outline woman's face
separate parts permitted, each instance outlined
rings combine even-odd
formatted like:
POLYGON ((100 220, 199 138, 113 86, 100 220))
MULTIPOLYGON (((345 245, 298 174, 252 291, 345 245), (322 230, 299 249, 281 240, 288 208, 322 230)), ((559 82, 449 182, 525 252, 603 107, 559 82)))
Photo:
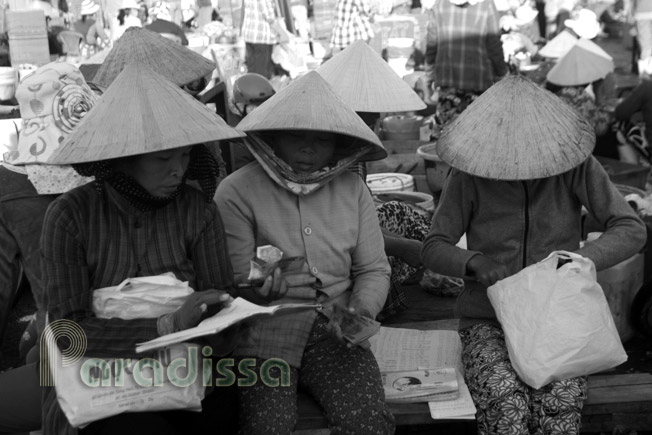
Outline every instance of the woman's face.
POLYGON ((312 131, 288 131, 277 133, 275 151, 277 155, 287 163, 295 172, 303 174, 308 174, 321 169, 327 165, 331 160, 334 153, 336 142, 336 136, 332 133, 312 131))
POLYGON ((116 163, 116 169, 125 173, 133 178, 150 194, 155 197, 163 198, 171 196, 178 188, 182 181, 182 178, 189 165, 191 146, 171 150, 167 150, 140 155, 124 159, 116 163))

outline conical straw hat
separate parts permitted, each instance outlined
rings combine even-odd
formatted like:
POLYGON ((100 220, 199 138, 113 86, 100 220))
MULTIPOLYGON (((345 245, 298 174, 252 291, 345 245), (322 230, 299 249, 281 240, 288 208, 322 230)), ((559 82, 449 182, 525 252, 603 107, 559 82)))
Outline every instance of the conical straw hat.
POLYGON ((410 86, 397 75, 395 71, 364 41, 358 40, 320 66, 317 70, 331 86, 344 102, 356 112, 398 112, 422 110, 427 106, 410 86))
POLYGON ((126 64, 134 62, 141 62, 174 83, 180 86, 194 81, 211 74, 215 67, 214 63, 189 49, 154 32, 143 28, 131 27, 117 40, 105 59, 92 81, 107 88, 123 69, 126 64))
POLYGON ((441 159, 459 170, 479 177, 502 180, 523 180, 550 177, 570 170, 588 158, 595 144, 594 128, 581 115, 555 95, 520 76, 510 76, 496 83, 479 97, 453 122, 445 129, 437 144, 437 153, 441 159))
POLYGON ((564 30, 547 43, 539 52, 539 55, 550 58, 559 58, 566 54, 575 44, 577 42, 578 38, 566 30, 564 30))
POLYGON ((567 54, 563 56, 553 68, 549 72, 547 76, 547 80, 555 85, 564 86, 574 86, 588 84, 596 80, 601 79, 614 70, 613 58, 595 43, 587 39, 580 39, 571 49, 567 54))
POLYGON ((47 162, 51 164, 71 164, 97 161, 148 153, 216 140, 235 138, 245 136, 241 132, 229 126, 215 113, 161 75, 140 64, 128 64, 93 108, 88 113, 47 162))
POLYGON ((385 158, 387 154, 379 139, 354 111, 343 102, 323 78, 316 71, 311 71, 295 81, 266 101, 249 114, 237 125, 238 129, 247 132, 281 130, 310 130, 337 133, 360 139, 372 145, 374 149, 362 157, 361 160, 377 160, 385 158))

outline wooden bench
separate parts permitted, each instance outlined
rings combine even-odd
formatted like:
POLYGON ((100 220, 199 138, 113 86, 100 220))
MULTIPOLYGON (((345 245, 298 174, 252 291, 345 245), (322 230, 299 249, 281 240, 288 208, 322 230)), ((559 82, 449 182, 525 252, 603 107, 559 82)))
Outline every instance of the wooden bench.
MULTIPOLYGON (((630 430, 652 430, 652 373, 607 374, 589 376, 588 397, 584 404, 582 419, 582 433, 597 433, 602 432, 611 433, 617 425, 630 430)), ((456 425, 455 434, 475 434, 474 425, 468 421, 452 420, 432 420, 427 403, 413 403, 411 404, 390 404, 390 409, 396 418, 397 426, 448 425, 456 425)), ((319 405, 310 397, 300 393, 298 402, 299 410, 299 420, 295 430, 301 431, 327 428, 327 422, 319 405)), ((440 329, 457 330, 458 319, 443 320, 389 325, 390 326, 427 330, 440 329)))
MULTIPOLYGON (((633 374, 605 375, 595 375, 589 377, 589 388, 588 397, 583 407, 582 426, 582 433, 595 433, 602 432, 611 433, 617 425, 630 430, 652 430, 652 374, 646 373, 635 373, 633 374)), ((453 424, 454 420, 432 420, 426 403, 415 403, 413 404, 391 404, 390 409, 395 416, 398 426, 412 426, 448 424, 453 424)), ((327 428, 327 423, 319 406, 313 399, 304 394, 299 394, 299 421, 295 430, 311 430, 327 428)), ((468 427, 468 423, 459 422, 455 424, 468 427)))

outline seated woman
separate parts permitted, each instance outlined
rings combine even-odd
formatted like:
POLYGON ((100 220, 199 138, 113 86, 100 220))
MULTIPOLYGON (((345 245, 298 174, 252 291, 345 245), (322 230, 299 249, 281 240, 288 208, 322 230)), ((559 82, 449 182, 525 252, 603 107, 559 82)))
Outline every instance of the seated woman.
POLYGON ((612 71, 614 67, 612 58, 598 45, 587 39, 581 39, 567 52, 547 74, 546 88, 554 93, 580 113, 593 125, 596 137, 596 146, 593 154, 618 159, 618 151, 615 145, 616 139, 611 131, 613 117, 606 106, 607 100, 613 97, 614 84, 612 71))
POLYGON ((313 302, 324 304, 324 310, 304 312, 280 318, 261 319, 246 329, 235 351, 239 358, 255 358, 257 366, 265 358, 281 358, 291 366, 291 386, 287 388, 270 388, 261 383, 238 390, 240 405, 240 429, 242 434, 290 434, 297 421, 297 388, 302 388, 315 398, 325 411, 332 434, 389 434, 394 432, 394 418, 386 407, 379 369, 371 350, 347 346, 329 331, 328 318, 335 303, 373 319, 382 308, 388 293, 390 269, 383 248, 383 239, 371 195, 361 178, 346 169, 357 160, 375 160, 385 157, 386 153, 378 138, 351 109, 344 105, 318 73, 311 71, 265 102, 241 121, 238 128, 249 133, 246 144, 257 159, 221 181, 215 198, 224 220, 236 283, 244 283, 258 246, 274 245, 288 257, 305 257, 304 273, 284 278, 279 270, 265 280, 266 285, 274 283, 274 292, 263 289, 240 290, 237 294, 258 303, 313 302))
POLYGON ((478 434, 537 434, 564 435, 580 433, 581 413, 587 390, 586 376, 557 380, 537 389, 532 388, 522 381, 511 364, 503 332, 487 294, 487 287, 542 260, 555 250, 571 251, 593 260, 598 271, 608 268, 636 254, 645 245, 646 231, 644 225, 611 182, 605 170, 591 154, 595 138, 592 127, 584 117, 541 88, 518 76, 513 76, 498 83, 475 101, 437 143, 437 154, 452 167, 422 252, 423 263, 434 271, 465 278, 465 290, 457 297, 456 312, 460 320, 459 331, 463 346, 462 353, 466 381, 475 405, 478 434), (580 248, 582 207, 606 230, 599 239, 580 248), (467 250, 455 246, 465 233, 467 250), (486 147, 484 154, 478 153, 476 144, 482 142, 486 147), (536 116, 537 122, 526 122, 536 116))
MULTIPOLYGON (((185 93, 177 86, 140 64, 126 67, 83 121, 48 161, 53 164, 70 163, 81 174, 95 177, 95 181, 68 192, 53 202, 45 216, 41 248, 44 295, 42 303, 51 321, 66 319, 76 322, 84 331, 87 342, 86 356, 105 358, 141 358, 135 352, 136 344, 197 325, 209 305, 219 304, 227 299, 224 289, 229 289, 233 278, 220 217, 212 198, 216 186, 217 166, 206 148, 195 143, 239 137, 241 133, 225 124, 217 115, 185 93), (97 318, 92 311, 92 294, 95 289, 117 285, 128 277, 156 275, 172 271, 179 280, 188 281, 194 291, 179 309, 156 318, 128 320, 97 318), (187 179, 197 179, 204 192, 186 186, 187 179), (130 108, 136 108, 131 116, 117 116, 130 108), (166 130, 176 134, 160 134, 166 130)), ((226 397, 214 406, 207 404, 228 393, 227 389, 216 389, 204 399, 204 412, 157 412, 125 413, 94 422, 78 432, 82 433, 185 434, 196 424, 203 426, 209 413, 213 422, 219 409, 232 414, 227 405, 233 401, 226 397)), ((60 408, 53 388, 47 388, 43 403, 43 433, 75 433, 60 408)), ((212 344, 229 346, 218 338, 212 344)))
POLYGON ((73 26, 74 30, 84 36, 84 42, 95 49, 99 46, 103 46, 109 42, 109 38, 100 22, 95 19, 96 13, 100 10, 100 6, 91 0, 84 0, 81 5, 81 18, 75 22, 73 26))

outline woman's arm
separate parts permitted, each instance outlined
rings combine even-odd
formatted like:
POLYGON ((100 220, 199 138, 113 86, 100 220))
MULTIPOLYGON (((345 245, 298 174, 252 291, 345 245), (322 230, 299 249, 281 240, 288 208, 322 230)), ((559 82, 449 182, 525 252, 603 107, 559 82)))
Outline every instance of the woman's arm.
POLYGON ((601 237, 595 241, 586 244, 576 252, 591 259, 594 263, 598 271, 612 266, 627 259, 641 250, 646 242, 646 227, 609 179, 608 175, 600 163, 592 156, 587 161, 572 171, 570 181, 581 202, 589 212, 605 229, 601 237))
POLYGON ((356 245, 352 253, 351 273, 354 283, 353 292, 349 304, 359 312, 366 311, 373 319, 381 311, 389 290, 389 279, 391 270, 385 254, 383 237, 372 197, 362 180, 356 177, 359 211, 358 237, 356 245))
POLYGON ((437 273, 451 276, 462 277, 467 275, 467 264, 472 257, 480 253, 463 249, 456 246, 468 227, 472 212, 472 194, 467 184, 470 177, 456 170, 452 170, 445 182, 439 203, 434 216, 431 229, 424 241, 421 254, 424 266, 437 273))

